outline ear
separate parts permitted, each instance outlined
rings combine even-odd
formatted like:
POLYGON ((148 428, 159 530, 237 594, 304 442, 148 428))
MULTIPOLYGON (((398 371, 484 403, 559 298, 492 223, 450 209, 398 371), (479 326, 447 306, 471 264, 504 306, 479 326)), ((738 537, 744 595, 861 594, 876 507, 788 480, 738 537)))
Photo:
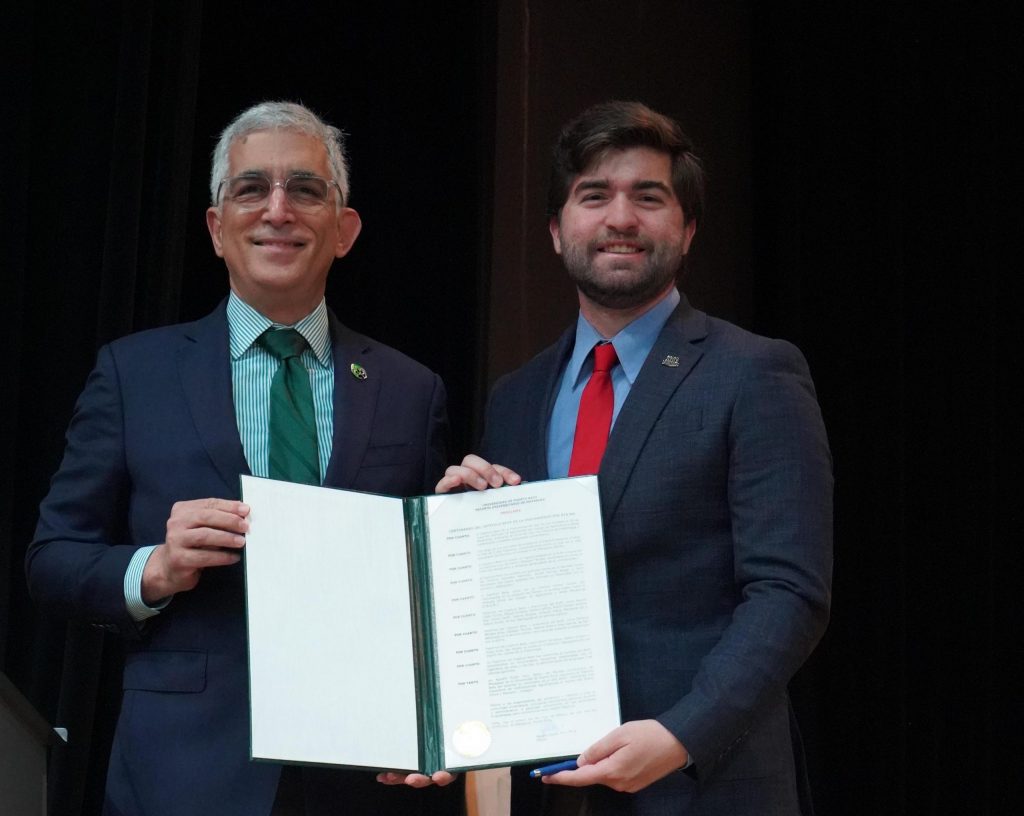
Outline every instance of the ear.
POLYGON ((683 255, 687 254, 696 231, 696 223, 692 219, 684 224, 683 233, 684 242, 683 243, 683 255))
POLYGON ((338 215, 338 238, 335 248, 335 257, 341 258, 350 251, 361 231, 361 218, 355 210, 350 208, 342 208, 338 215))
POLYGON ((554 250, 556 254, 561 255, 560 224, 557 216, 553 216, 549 222, 549 231, 552 238, 554 250))
POLYGON ((683 225, 683 255, 690 251, 690 244, 693 240, 693 235, 696 234, 697 228, 697 223, 692 218, 683 225))
POLYGON ((215 252, 218 257, 223 257, 221 215, 219 209, 211 206, 206 212, 206 220, 215 252))

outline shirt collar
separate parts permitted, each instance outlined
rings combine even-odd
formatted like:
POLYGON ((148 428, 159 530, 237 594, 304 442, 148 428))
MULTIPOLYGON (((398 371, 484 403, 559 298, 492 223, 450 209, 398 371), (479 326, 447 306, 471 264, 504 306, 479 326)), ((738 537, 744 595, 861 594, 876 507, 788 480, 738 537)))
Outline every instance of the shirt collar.
MULTIPOLYGON (((680 293, 673 286, 657 304, 622 329, 611 339, 622 370, 631 386, 635 381, 660 332, 680 301, 680 293)), ((579 384, 587 357, 594 345, 604 339, 580 313, 577 324, 574 350, 567 365, 566 372, 575 386, 579 384)))
MULTIPOLYGON (((285 326, 273 322, 246 303, 232 291, 229 295, 227 306, 231 359, 237 361, 268 328, 285 326)), ((295 329, 305 338, 319 363, 327 368, 331 362, 331 348, 328 315, 325 300, 321 299, 317 307, 309 314, 288 328, 295 329)))

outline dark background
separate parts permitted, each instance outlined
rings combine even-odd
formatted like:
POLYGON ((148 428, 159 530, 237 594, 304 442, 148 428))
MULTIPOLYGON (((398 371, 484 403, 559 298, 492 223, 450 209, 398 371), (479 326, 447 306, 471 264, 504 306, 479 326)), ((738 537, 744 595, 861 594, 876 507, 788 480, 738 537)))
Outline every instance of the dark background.
POLYGON ((119 643, 83 628, 41 618, 25 595, 22 562, 40 500, 62 453, 64 428, 100 344, 130 331, 201 316, 224 296, 228 281, 204 228, 209 156, 219 130, 242 108, 267 97, 300 100, 349 133, 354 207, 363 215, 364 233, 332 273, 327 300, 347 323, 416 357, 442 374, 449 390, 454 459, 473 448, 488 384, 553 340, 575 311, 574 295, 550 246, 543 210, 548 149, 562 121, 606 97, 637 98, 679 119, 698 144, 709 171, 711 200, 682 285, 696 305, 761 333, 792 339, 809 358, 830 435, 836 472, 836 559, 833 621, 821 646, 793 683, 820 814, 1004 814, 1018 811, 1022 688, 1012 671, 1022 650, 1016 587, 1020 576, 1019 409, 1013 395, 1020 368, 1019 302, 1021 13, 995 4, 518 0, 429 4, 253 2, 231 8, 211 0, 61 3, 47 0, 8 11, 2 58, 5 78, 4 279, 0 524, 0 667, 51 722, 70 728, 71 742, 52 757, 52 812, 96 814, 119 686, 119 643))

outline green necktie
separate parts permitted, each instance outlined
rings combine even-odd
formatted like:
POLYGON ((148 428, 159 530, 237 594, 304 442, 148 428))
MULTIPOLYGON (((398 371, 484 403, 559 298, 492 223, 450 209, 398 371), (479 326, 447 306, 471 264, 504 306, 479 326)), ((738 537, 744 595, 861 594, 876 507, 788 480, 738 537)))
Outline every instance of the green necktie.
POLYGON ((270 330, 260 336, 259 341, 266 350, 281 362, 273 378, 270 391, 269 450, 269 477, 277 479, 308 484, 320 484, 319 456, 313 399, 309 375, 299 356, 308 346, 307 341, 294 329, 270 330))

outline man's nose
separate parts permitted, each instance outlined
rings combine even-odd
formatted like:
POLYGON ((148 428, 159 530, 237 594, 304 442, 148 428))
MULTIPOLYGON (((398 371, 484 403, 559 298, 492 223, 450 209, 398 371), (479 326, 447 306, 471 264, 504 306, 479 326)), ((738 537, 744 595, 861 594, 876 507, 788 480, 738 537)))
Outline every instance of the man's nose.
POLYGON ((611 199, 606 210, 605 219, 608 227, 621 232, 627 232, 637 227, 638 223, 636 208, 626 195, 617 195, 611 199))
POLYGON ((264 211, 264 219, 276 224, 294 220, 294 212, 283 185, 275 184, 270 190, 264 211))

